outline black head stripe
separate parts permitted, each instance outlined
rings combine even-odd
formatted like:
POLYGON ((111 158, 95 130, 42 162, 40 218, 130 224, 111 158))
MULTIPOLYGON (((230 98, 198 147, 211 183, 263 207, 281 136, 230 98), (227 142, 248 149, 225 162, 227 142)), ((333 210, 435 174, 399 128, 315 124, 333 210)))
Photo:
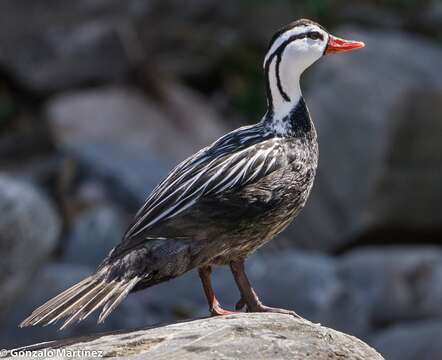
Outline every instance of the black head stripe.
POLYGON ((269 50, 277 39, 284 33, 293 29, 296 27, 303 26, 309 26, 313 25, 321 29, 326 32, 328 31, 324 28, 324 27, 317 23, 313 21, 306 19, 299 19, 288 24, 276 32, 272 37, 269 44, 268 49, 269 50))
POLYGON ((282 58, 282 52, 277 54, 276 66, 275 73, 276 71, 277 85, 278 89, 281 95, 284 99, 284 100, 288 101, 292 100, 290 98, 284 90, 282 86, 282 84, 280 76, 280 65, 282 58))
MULTIPOLYGON (((275 68, 278 90, 285 101, 290 101, 290 98, 284 90, 282 84, 280 76, 280 66, 282 58, 282 55, 286 47, 293 41, 307 37, 313 37, 317 36, 317 38, 323 40, 323 34, 314 30, 305 31, 305 32, 294 35, 291 36, 269 55, 264 67, 266 78, 266 84, 269 109, 273 109, 273 101, 270 86, 270 65, 276 56, 276 63, 275 68)), ((285 26, 274 34, 269 44, 268 50, 269 52, 276 40, 286 32, 292 30, 293 28, 302 26, 305 27, 313 25, 325 31, 326 31, 322 26, 310 20, 304 19, 300 19, 285 26)))
POLYGON ((282 55, 286 47, 292 42, 298 39, 305 38, 307 33, 302 33, 293 35, 283 42, 268 58, 264 66, 266 75, 267 94, 268 96, 269 105, 272 109, 273 103, 271 94, 270 83, 270 73, 269 75, 270 68, 270 64, 276 56, 276 65, 275 69, 277 82, 277 86, 281 96, 282 96, 285 101, 290 101, 291 99, 284 90, 282 84, 280 76, 280 64, 282 59, 282 55))

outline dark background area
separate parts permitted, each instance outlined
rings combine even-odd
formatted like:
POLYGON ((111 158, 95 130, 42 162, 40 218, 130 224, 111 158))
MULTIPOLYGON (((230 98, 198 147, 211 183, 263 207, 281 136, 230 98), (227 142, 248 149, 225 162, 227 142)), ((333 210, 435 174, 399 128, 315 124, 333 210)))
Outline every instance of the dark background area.
MULTIPOLYGON (((60 333, 54 326, 19 330, 16 325, 38 305, 91 273, 121 236, 128 222, 156 183, 178 162, 235 127, 259 121, 265 110, 262 64, 268 41, 276 30, 296 18, 307 17, 319 22, 336 35, 366 42, 365 50, 325 58, 306 72, 301 86, 319 135, 320 157, 318 176, 306 209, 282 235, 250 258, 247 271, 266 304, 291 308, 308 319, 356 335, 377 348, 388 359, 442 359, 442 117, 442 2, 409 0, 348 1, 326 0, 295 1, 131 0, 79 0, 75 1, 37 0, 1 0, 0 5, 0 321, 0 347, 8 348, 57 338, 125 328, 133 328, 207 314, 205 300, 195 273, 130 296, 103 325, 96 326, 94 318, 60 333)), ((223 304, 231 308, 239 296, 228 271, 216 268, 213 281, 223 304)))

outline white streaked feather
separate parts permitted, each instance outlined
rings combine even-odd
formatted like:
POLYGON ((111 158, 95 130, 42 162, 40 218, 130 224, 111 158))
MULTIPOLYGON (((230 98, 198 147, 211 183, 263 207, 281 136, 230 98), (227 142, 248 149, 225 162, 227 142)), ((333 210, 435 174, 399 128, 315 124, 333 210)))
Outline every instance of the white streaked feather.
MULTIPOLYGON (((60 328, 60 330, 62 330, 75 321, 80 318, 81 314, 87 306, 93 302, 96 298, 107 291, 108 287, 112 287, 113 283, 109 283, 108 285, 103 287, 100 291, 89 299, 86 303, 81 306, 71 315, 69 317, 63 324, 60 328)), ((113 292, 114 292, 117 287, 113 287, 115 288, 111 291, 99 301, 99 305, 100 304, 104 303, 104 300, 108 299, 113 292)), ((96 307, 94 307, 95 311, 96 307)))
MULTIPOLYGON (((61 318, 69 314, 70 314, 71 310, 74 309, 77 304, 80 304, 83 299, 88 296, 94 291, 98 289, 102 286, 104 282, 102 280, 101 282, 95 283, 92 289, 88 289, 88 291, 83 294, 83 295, 70 305, 68 306, 61 312, 56 316, 46 323, 45 326, 51 324, 55 322, 61 318)), ((67 304, 63 303, 55 309, 53 311, 57 310, 59 308, 67 304)), ((48 317, 52 312, 52 311, 47 314, 41 320, 48 317)))
POLYGON ((234 181, 237 176, 237 171, 241 176, 242 174, 243 173, 239 170, 244 164, 248 160, 245 158, 241 160, 240 161, 239 163, 232 168, 228 175, 222 180, 217 182, 217 184, 211 188, 211 192, 213 192, 217 194, 229 188, 231 188, 235 186, 235 184, 239 184, 234 181), (232 180, 233 177, 233 182, 232 180))
MULTIPOLYGON (((264 176, 267 171, 271 172, 278 160, 268 158, 273 157, 274 151, 281 151, 278 139, 273 139, 267 143, 267 147, 257 151, 252 147, 246 147, 232 154, 228 154, 233 146, 237 147, 233 141, 233 134, 231 139, 225 137, 218 140, 218 146, 213 150, 206 148, 205 152, 199 152, 199 157, 188 160, 175 168, 163 182, 154 190, 143 208, 139 213, 137 221, 133 224, 127 235, 133 237, 141 234, 155 224, 159 222, 176 216, 195 204, 202 195, 217 194, 253 181, 260 176, 264 176), (211 156, 207 155, 207 151, 212 151, 211 156), (169 206, 167 202, 172 202, 169 206)), ((244 138, 248 138, 253 143, 254 139, 262 141, 263 133, 255 130, 247 132, 252 127, 245 127, 239 139, 242 144, 244 138)))
POLYGON ((113 310, 127 295, 138 282, 140 279, 140 277, 135 277, 126 284, 124 285, 125 287, 123 291, 119 294, 115 300, 111 299, 104 307, 102 311, 99 316, 98 323, 102 323, 106 318, 113 310))

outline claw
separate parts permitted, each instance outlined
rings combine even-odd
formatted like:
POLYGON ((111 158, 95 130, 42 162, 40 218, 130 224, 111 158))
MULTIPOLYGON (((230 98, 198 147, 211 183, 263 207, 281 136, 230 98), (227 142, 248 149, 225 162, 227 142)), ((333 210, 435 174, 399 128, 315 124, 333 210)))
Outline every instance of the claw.
POLYGON ((267 306, 260 304, 256 304, 258 305, 254 306, 250 309, 248 309, 248 311, 253 312, 265 312, 278 313, 290 315, 300 319, 302 319, 303 318, 294 311, 279 308, 275 308, 267 306))
POLYGON ((234 314, 237 312, 226 310, 222 308, 218 305, 215 305, 214 307, 210 309, 210 312, 212 316, 222 316, 234 314))

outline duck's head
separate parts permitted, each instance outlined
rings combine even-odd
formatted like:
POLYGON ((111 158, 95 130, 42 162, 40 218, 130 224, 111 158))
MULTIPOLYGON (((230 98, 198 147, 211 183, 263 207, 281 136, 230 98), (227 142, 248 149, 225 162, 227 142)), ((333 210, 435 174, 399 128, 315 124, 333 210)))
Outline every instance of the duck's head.
POLYGON ((332 35, 321 26, 313 21, 305 19, 301 19, 291 23, 275 33, 271 40, 264 62, 264 67, 266 74, 269 99, 269 106, 289 107, 293 99, 297 102, 300 96, 299 79, 302 73, 311 65, 323 56, 329 54, 348 51, 358 49, 364 47, 364 42, 345 40, 332 35))

